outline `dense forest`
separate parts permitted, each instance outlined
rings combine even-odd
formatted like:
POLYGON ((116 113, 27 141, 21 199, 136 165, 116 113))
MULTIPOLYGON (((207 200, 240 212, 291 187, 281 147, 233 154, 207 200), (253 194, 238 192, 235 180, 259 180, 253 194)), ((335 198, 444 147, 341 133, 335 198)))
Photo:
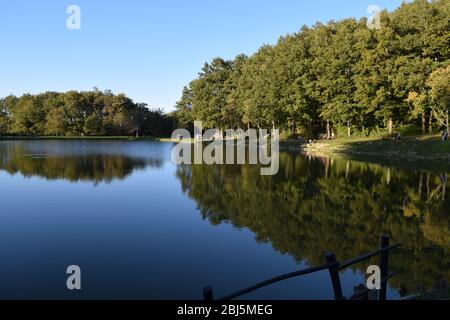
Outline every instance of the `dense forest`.
POLYGON ((114 95, 111 91, 101 91, 95 89, 91 91, 83 92, 71 91, 64 93, 48 92, 36 95, 27 94, 20 97, 11 95, 0 100, 0 136, 12 135, 27 136, 128 136, 133 135, 160 136, 170 134, 172 127, 172 119, 160 110, 151 110, 144 104, 134 102, 123 94, 114 95))
POLYGON ((318 23, 311 27, 303 26, 299 32, 281 37, 276 45, 264 45, 252 56, 239 55, 232 61, 216 58, 205 64, 197 78, 184 88, 183 93, 174 113, 179 127, 191 128, 193 120, 202 120, 207 128, 240 128, 249 126, 269 129, 274 126, 289 134, 328 134, 335 133, 341 136, 387 134, 397 131, 413 134, 435 132, 448 126, 448 114, 450 106, 450 0, 416 0, 410 3, 405 2, 393 12, 384 11, 379 14, 381 28, 370 29, 365 18, 358 20, 351 18, 336 22, 332 21, 326 24, 318 23))
POLYGON ((174 128, 192 128, 194 120, 202 120, 205 128, 232 129, 247 127, 270 129, 275 126, 286 135, 318 135, 359 136, 392 134, 396 131, 409 134, 434 133, 449 126, 450 90, 450 0, 416 0, 410 3, 405 2, 393 12, 384 11, 380 13, 380 28, 369 28, 366 18, 358 20, 351 18, 325 24, 317 23, 311 27, 303 26, 299 32, 281 37, 276 45, 264 45, 253 56, 239 55, 233 60, 215 59, 204 65, 198 77, 183 89, 182 96, 171 114, 165 114, 160 110, 149 110, 145 104, 135 103, 123 94, 115 95, 109 91, 71 92, 63 93, 48 92, 36 95, 10 96, 0 99, 0 135, 49 136, 145 135, 150 136, 168 136, 174 128))

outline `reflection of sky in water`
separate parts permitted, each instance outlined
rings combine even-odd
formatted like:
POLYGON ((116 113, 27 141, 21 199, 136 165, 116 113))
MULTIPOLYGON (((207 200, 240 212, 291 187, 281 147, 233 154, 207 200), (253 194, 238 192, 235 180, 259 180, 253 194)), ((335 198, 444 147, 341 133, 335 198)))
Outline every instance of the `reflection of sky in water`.
MULTIPOLYGON (((312 247, 326 251, 316 238, 345 248, 353 258, 368 249, 376 249, 382 228, 390 229, 407 248, 393 261, 402 267, 397 283, 403 281, 405 272, 415 272, 415 278, 426 278, 427 274, 445 273, 447 256, 441 252, 448 249, 444 231, 436 228, 436 216, 428 217, 428 224, 424 224, 425 218, 405 217, 398 213, 403 206, 412 205, 419 182, 420 171, 404 171, 385 168, 350 163, 349 183, 344 185, 347 163, 336 161, 327 170, 328 161, 307 159, 282 154, 280 175, 269 179, 273 188, 266 190, 274 195, 278 189, 289 196, 273 204, 273 221, 248 197, 247 205, 239 203, 239 194, 247 184, 262 193, 267 186, 260 184, 261 176, 254 176, 251 169, 228 166, 209 168, 189 167, 184 171, 170 162, 171 144, 125 141, 16 141, 0 143, 0 162, 2 166, 23 151, 30 155, 47 158, 71 159, 75 157, 78 171, 84 167, 78 163, 93 156, 106 162, 117 156, 121 165, 126 158, 131 162, 116 170, 128 170, 125 179, 114 179, 108 184, 94 184, 88 179, 73 183, 66 178, 44 179, 50 172, 38 172, 43 167, 37 166, 36 173, 25 177, 0 170, 0 198, 2 202, 0 230, 0 249, 3 255, 0 270, 0 298, 201 298, 203 286, 211 285, 219 297, 273 276, 307 267, 305 260, 315 259, 302 250, 296 249, 296 242, 302 248, 312 247), (359 187, 366 204, 388 201, 384 205, 393 210, 382 217, 376 212, 363 211, 369 207, 346 208, 354 214, 348 218, 339 218, 339 206, 321 207, 321 195, 332 195, 336 190, 359 187), (83 274, 83 291, 76 293, 65 290, 66 266, 80 264, 83 274), (294 200, 294 188, 304 188, 304 199, 309 199, 316 192, 307 218, 284 209, 291 202, 299 207, 301 200, 294 200), (327 216, 336 220, 338 233, 328 234, 327 216), (429 253, 425 260, 420 254, 412 259, 418 265, 412 267, 407 258, 420 251, 429 253), (142 160, 157 159, 161 166, 137 165, 142 160), (309 227, 311 237, 296 238, 297 232, 309 227), (244 223, 247 214, 253 214, 254 223, 244 223), (440 236, 432 241, 424 236, 431 232, 440 236), (361 221, 353 225, 353 220, 360 218, 353 212, 361 212, 361 221), (233 189, 237 193, 233 198, 226 198, 233 189), (357 235, 355 239, 349 238, 348 230, 357 235), (427 270, 419 266, 428 260, 427 270), (233 205, 241 206, 242 211, 235 211, 233 205), (329 207, 335 210, 320 214, 329 207), (292 256, 303 258, 298 263, 292 256), (382 189, 386 184, 389 177, 389 188, 382 189), (329 178, 322 179, 326 170, 329 178), (215 211, 209 208, 218 205, 215 211)), ((247 298, 331 299, 333 295, 328 272, 320 273, 280 283, 252 294, 247 298)), ((353 287, 363 281, 362 272, 349 270, 341 274, 346 296, 353 294, 353 287)), ((422 176, 422 195, 437 189, 439 185, 439 177, 425 172, 422 176)), ((449 205, 436 200, 429 207, 437 214, 449 205)), ((25 160, 22 170, 31 170, 25 160)), ((395 298, 399 295, 392 289, 389 294, 395 298)), ((348 194, 356 200, 360 194, 348 194)), ((318 260, 322 260, 322 252, 317 252, 318 260)), ((56 177, 62 170, 58 163, 56 177)), ((448 222, 443 215, 441 226, 448 222)), ((337 192, 334 198, 341 199, 337 192)))
POLYGON ((150 156, 164 158, 158 152, 162 153, 167 150, 168 144, 154 143, 142 141, 137 141, 103 140, 58 140, 32 141, 20 140, 18 141, 4 141, 0 143, 5 148, 11 147, 22 148, 24 155, 66 156, 75 155, 79 156, 89 154, 125 155, 129 157, 135 157, 144 158, 150 156))

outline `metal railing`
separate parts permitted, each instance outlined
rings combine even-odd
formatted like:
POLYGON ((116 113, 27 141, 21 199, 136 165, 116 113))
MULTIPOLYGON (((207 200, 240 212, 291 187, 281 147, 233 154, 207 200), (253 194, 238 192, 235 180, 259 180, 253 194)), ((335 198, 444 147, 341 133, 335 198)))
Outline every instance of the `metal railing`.
MULTIPOLYGON (((391 246, 389 244, 389 236, 384 235, 381 239, 380 249, 376 251, 368 253, 354 259, 342 263, 338 262, 334 253, 325 253, 325 264, 317 267, 313 267, 306 269, 278 276, 256 284, 252 286, 220 298, 216 300, 230 300, 238 298, 263 288, 282 281, 318 272, 323 271, 328 269, 333 287, 335 300, 344 300, 345 298, 343 294, 340 276, 340 272, 350 267, 379 255, 380 257, 381 285, 378 297, 379 301, 385 301, 387 297, 387 286, 388 282, 395 274, 395 272, 389 272, 389 252, 400 247, 401 243, 391 246)), ((214 300, 213 287, 204 287, 203 292, 204 300, 209 301, 214 300)), ((366 288, 361 290, 350 298, 352 300, 366 297, 370 291, 366 288)))

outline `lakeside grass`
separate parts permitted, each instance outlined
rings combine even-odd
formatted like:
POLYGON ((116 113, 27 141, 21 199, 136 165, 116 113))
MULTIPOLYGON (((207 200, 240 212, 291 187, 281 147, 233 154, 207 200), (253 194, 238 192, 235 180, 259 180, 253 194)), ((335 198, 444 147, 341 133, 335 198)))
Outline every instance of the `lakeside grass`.
POLYGON ((351 156, 366 156, 389 159, 433 160, 437 160, 446 161, 450 160, 450 141, 443 142, 438 134, 433 136, 404 137, 398 142, 391 140, 385 140, 378 138, 355 139, 353 140, 347 139, 328 141, 319 141, 314 144, 303 144, 302 146, 304 151, 312 153, 319 153, 332 155, 351 156))

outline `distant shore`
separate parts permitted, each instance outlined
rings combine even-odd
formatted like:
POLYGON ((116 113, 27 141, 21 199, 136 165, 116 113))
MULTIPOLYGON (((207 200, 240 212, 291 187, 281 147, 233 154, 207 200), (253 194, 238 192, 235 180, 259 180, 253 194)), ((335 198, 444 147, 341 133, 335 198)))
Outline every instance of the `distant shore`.
POLYGON ((141 141, 139 140, 146 141, 174 141, 170 138, 156 137, 149 137, 145 136, 141 137, 129 136, 4 136, 0 136, 0 141, 15 140, 132 140, 141 141))

